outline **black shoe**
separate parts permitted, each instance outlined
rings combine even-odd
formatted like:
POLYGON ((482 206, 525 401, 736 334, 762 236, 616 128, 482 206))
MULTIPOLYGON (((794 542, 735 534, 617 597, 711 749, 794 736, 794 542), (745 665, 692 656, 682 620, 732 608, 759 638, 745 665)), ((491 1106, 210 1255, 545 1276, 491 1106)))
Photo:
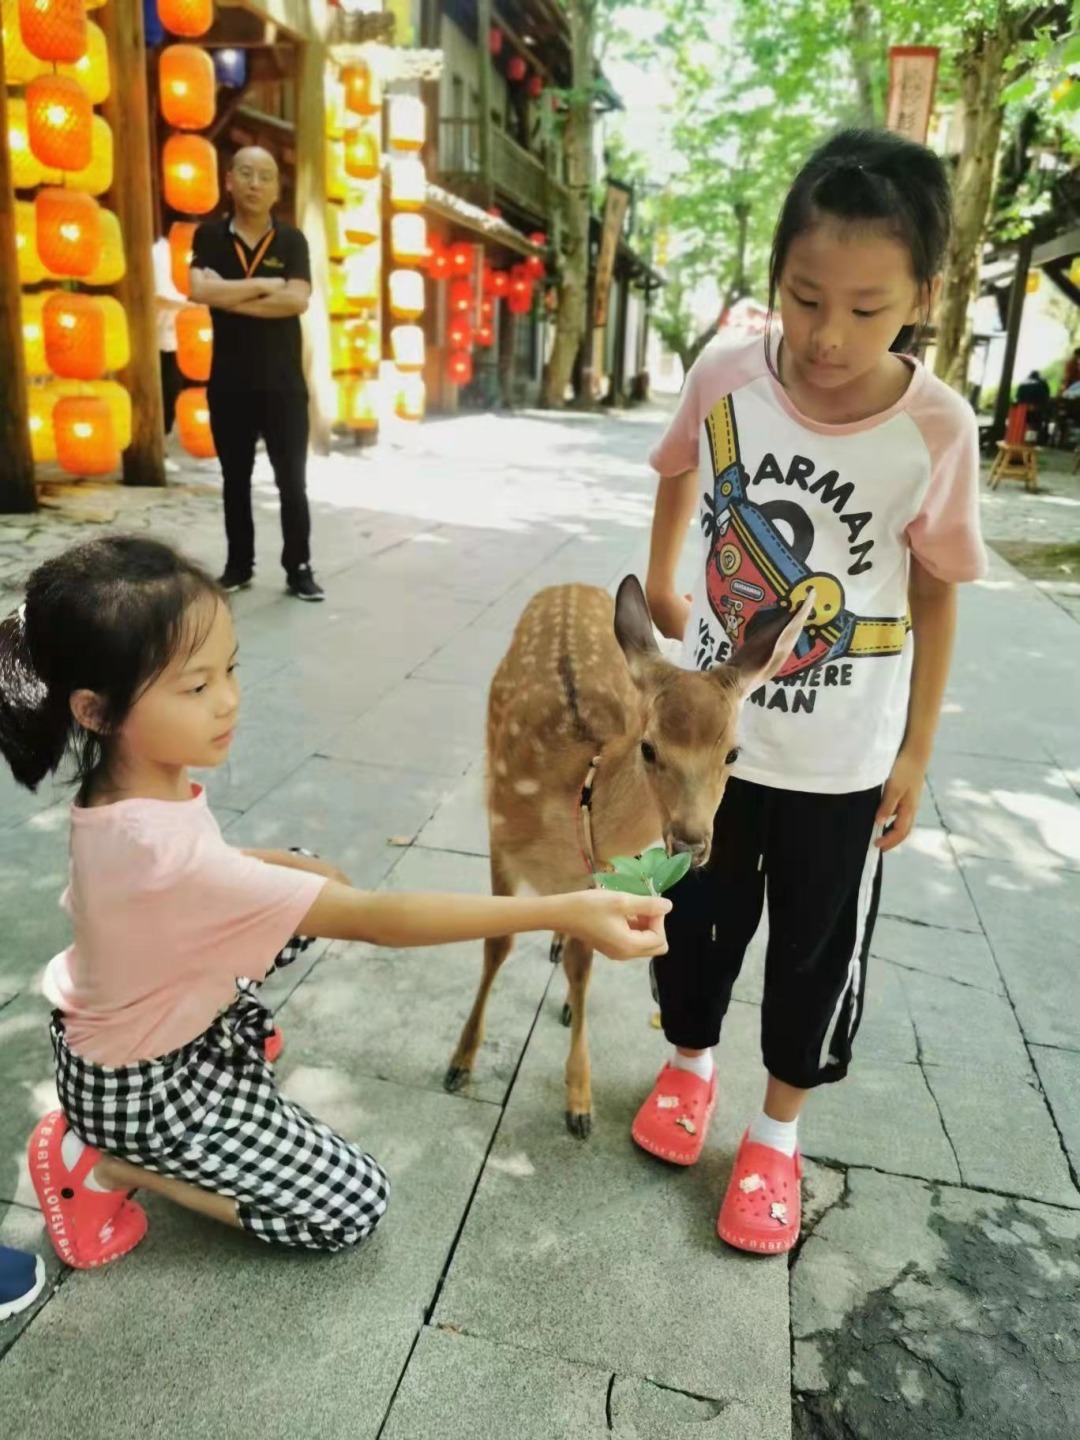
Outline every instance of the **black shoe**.
POLYGON ((218 582, 222 590, 228 595, 250 587, 253 580, 253 573, 251 569, 244 570, 227 565, 218 582))
POLYGON ((287 587, 289 594, 296 598, 310 602, 322 602, 325 598, 325 592, 316 581, 308 564, 299 567, 287 576, 287 587))

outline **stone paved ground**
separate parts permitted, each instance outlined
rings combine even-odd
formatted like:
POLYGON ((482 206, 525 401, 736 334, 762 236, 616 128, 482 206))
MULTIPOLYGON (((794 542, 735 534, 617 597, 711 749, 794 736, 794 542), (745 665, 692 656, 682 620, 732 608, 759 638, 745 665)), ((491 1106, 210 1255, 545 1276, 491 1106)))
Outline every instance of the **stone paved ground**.
MULTIPOLYGON (((722 1103, 701 1165, 674 1174, 633 1151, 628 1123, 663 1053, 642 968, 598 964, 590 1003, 597 1127, 586 1145, 563 1130, 561 988, 539 940, 524 945, 499 979, 473 1088, 450 1097, 440 1081, 479 972, 478 946, 399 955, 359 946, 322 946, 274 986, 289 1044, 280 1068, 285 1089, 374 1150, 396 1179, 392 1215, 368 1248, 331 1258, 276 1254, 151 1201, 151 1234, 135 1254, 105 1272, 69 1274, 50 1259, 48 1293, 31 1313, 0 1328, 0 1433, 8 1440, 72 1434, 95 1440, 340 1437, 394 1440, 677 1440, 877 1440, 1075 1440, 1080 1433, 1080 968, 1080 631, 1061 604, 997 561, 988 581, 964 594, 961 646, 919 829, 889 867, 857 1063, 849 1081, 817 1096, 805 1120, 809 1226, 790 1267, 723 1250, 713 1218, 741 1127, 759 1099, 760 942, 745 969, 720 1055, 722 1103)), ((260 585, 237 600, 247 710, 229 767, 209 780, 215 811, 237 842, 315 845, 365 886, 485 888, 488 870, 478 771, 485 686, 524 600, 544 583, 575 578, 607 585, 645 560, 652 488, 642 458, 664 417, 644 410, 626 416, 482 418, 428 424, 372 454, 320 460, 312 473, 318 567, 331 595, 325 608, 302 608, 279 595, 273 491, 259 488, 260 585)), ((56 902, 66 864, 64 793, 29 797, 0 781, 0 1082, 0 1236, 45 1248, 22 1157, 33 1120, 54 1102, 38 977, 66 933, 56 902)), ((0 520, 0 604, 16 603, 18 578, 34 560, 105 523, 167 535, 212 565, 221 556, 213 475, 195 470, 165 494, 76 490, 35 520, 0 520)), ((1074 523, 1072 508, 1009 492, 985 501, 988 529, 1074 523)))

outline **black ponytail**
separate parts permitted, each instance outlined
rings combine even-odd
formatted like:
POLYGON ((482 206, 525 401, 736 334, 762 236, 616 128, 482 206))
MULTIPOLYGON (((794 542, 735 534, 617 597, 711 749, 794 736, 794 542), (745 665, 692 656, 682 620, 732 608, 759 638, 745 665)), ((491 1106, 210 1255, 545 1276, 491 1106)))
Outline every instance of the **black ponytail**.
POLYGON ((17 611, 0 623, 0 751, 7 760, 14 777, 19 784, 33 791, 45 776, 58 768, 67 747, 73 722, 70 711, 50 697, 48 689, 34 668, 26 638, 24 609, 17 611))
POLYGON ((183 647, 198 648, 213 618, 213 606, 207 606, 193 625, 193 607, 201 600, 224 601, 222 590, 209 574, 160 542, 130 537, 111 537, 76 547, 44 563, 30 576, 24 605, 0 624, 0 750, 18 783, 32 790, 70 754, 74 760, 74 779, 82 795, 109 760, 111 743, 135 702, 183 647), (72 713, 72 698, 78 691, 92 692, 98 703, 95 729, 82 728, 72 713))

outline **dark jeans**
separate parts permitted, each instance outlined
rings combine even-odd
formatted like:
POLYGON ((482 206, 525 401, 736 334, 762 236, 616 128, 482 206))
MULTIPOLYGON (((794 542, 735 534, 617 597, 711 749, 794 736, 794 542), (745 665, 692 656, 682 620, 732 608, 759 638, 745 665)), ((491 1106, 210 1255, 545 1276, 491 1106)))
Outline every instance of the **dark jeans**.
POLYGON ((170 435, 173 428, 175 417, 176 401, 184 382, 179 370, 176 352, 161 350, 160 355, 161 378, 164 412, 164 433, 170 435))
POLYGON ((255 542, 251 498, 251 484, 257 440, 263 438, 279 492, 283 540, 282 563, 288 575, 310 562, 310 520, 306 489, 306 464, 309 430, 308 398, 304 391, 232 391, 208 388, 211 429, 221 465, 229 568, 244 574, 254 568, 255 542))

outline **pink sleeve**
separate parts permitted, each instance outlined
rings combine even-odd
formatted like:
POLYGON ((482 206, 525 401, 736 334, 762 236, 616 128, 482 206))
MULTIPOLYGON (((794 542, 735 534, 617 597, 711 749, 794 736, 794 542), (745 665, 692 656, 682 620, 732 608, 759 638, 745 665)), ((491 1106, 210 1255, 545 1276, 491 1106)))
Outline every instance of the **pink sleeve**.
POLYGON ((191 901, 192 953, 202 957, 200 968, 258 980, 265 976, 279 951, 297 932, 297 928, 326 883, 323 876, 260 861, 226 845, 206 847, 197 866, 188 871, 184 887, 191 901))
POLYGON ((701 381, 705 357, 703 353, 692 367, 686 379, 676 412, 661 440, 649 455, 649 465, 663 477, 678 476, 699 463, 699 432, 703 417, 701 405, 701 381))
POLYGON ((763 337, 755 336, 748 339, 713 341, 702 351, 689 373, 675 414, 664 436, 649 456, 649 464, 663 477, 676 476, 698 465, 701 426, 709 410, 724 396, 733 392, 767 372, 763 337))
POLYGON ((931 475, 919 512, 907 527, 907 537, 912 553, 929 572, 942 581, 960 583, 977 580, 987 572, 987 557, 981 538, 979 518, 980 462, 978 444, 978 429, 974 414, 962 399, 937 381, 927 404, 912 412, 930 453, 931 475))

